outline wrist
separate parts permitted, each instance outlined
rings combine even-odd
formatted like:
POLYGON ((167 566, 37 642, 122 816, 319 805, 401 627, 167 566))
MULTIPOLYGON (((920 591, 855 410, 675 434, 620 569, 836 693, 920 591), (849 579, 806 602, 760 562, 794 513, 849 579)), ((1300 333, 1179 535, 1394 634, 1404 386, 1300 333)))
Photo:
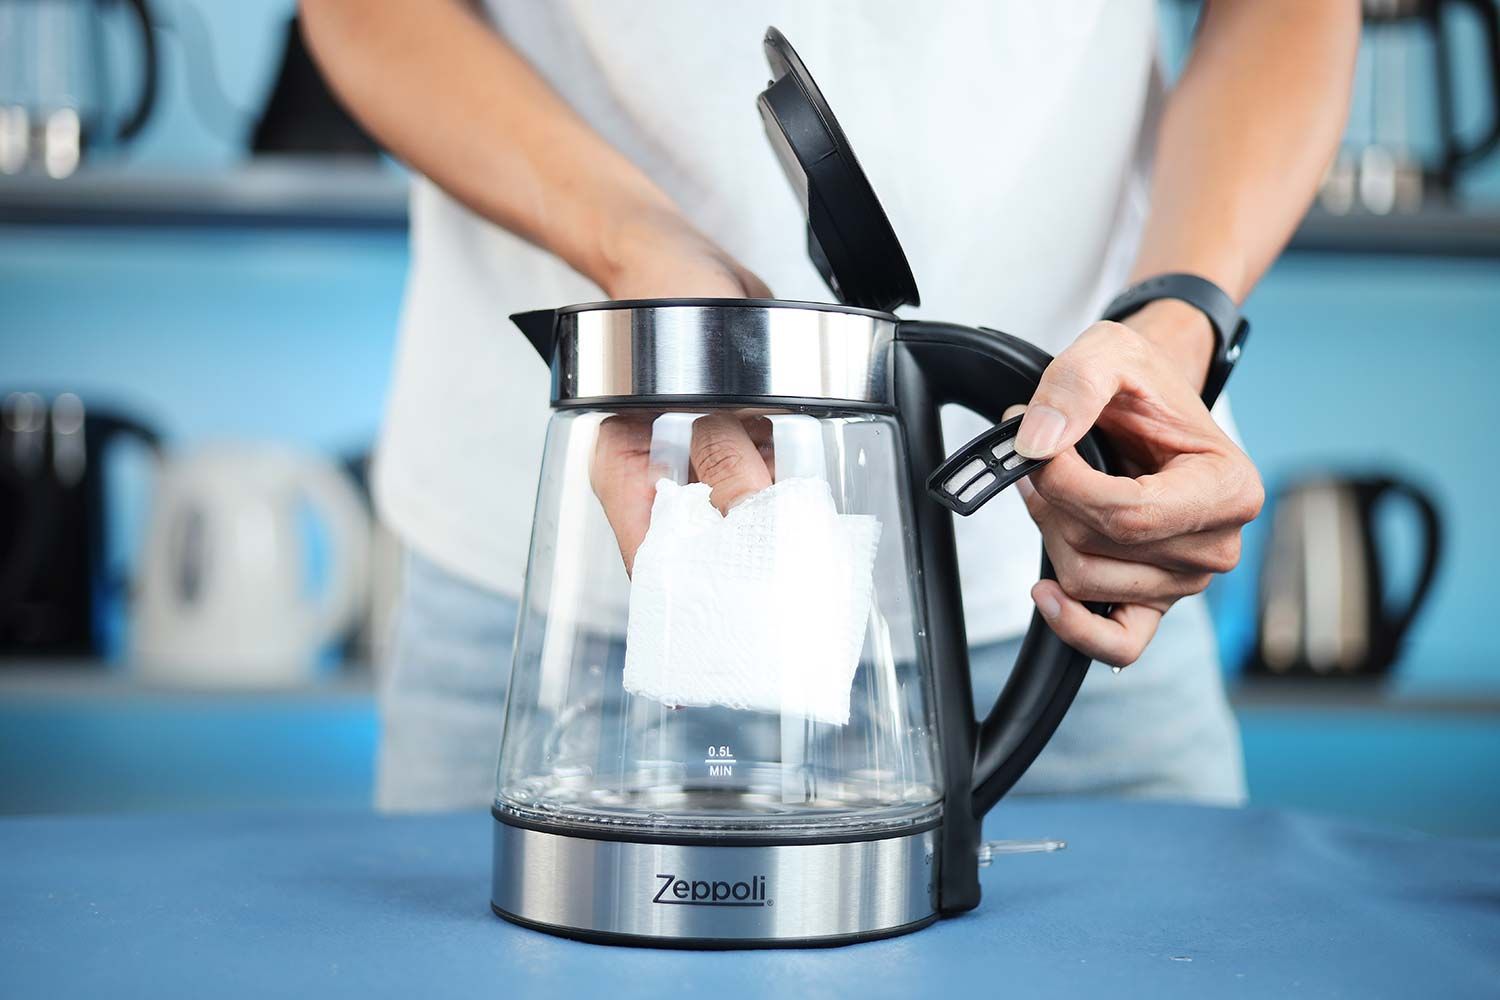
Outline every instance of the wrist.
POLYGON ((1194 306, 1176 299, 1160 299, 1149 303, 1123 319, 1122 323, 1144 336, 1173 359, 1176 366, 1195 388, 1201 388, 1205 383, 1217 344, 1213 328, 1206 315, 1194 306))
POLYGON ((615 202, 604 218, 590 229, 594 236, 585 266, 579 269, 608 294, 615 295, 615 290, 630 283, 630 276, 685 243, 703 240, 664 194, 643 192, 615 202))

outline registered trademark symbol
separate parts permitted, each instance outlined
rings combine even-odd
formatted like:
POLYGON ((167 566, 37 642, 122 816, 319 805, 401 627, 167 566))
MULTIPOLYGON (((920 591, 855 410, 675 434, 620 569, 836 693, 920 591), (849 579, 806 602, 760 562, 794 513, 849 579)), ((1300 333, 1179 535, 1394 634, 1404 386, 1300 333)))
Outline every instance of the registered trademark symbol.
POLYGON ((765 905, 768 907, 774 905, 774 900, 767 900, 765 905))

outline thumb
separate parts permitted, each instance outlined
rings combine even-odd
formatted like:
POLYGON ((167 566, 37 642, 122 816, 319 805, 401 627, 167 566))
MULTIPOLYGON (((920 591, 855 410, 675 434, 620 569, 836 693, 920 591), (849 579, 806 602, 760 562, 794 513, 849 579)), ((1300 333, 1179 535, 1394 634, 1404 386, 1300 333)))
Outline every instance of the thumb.
POLYGON ((1069 347, 1050 363, 1028 405, 1015 441, 1015 451, 1028 459, 1050 458, 1076 444, 1092 427, 1101 412, 1119 391, 1122 371, 1130 365, 1134 332, 1116 323, 1100 322, 1090 327, 1069 347))

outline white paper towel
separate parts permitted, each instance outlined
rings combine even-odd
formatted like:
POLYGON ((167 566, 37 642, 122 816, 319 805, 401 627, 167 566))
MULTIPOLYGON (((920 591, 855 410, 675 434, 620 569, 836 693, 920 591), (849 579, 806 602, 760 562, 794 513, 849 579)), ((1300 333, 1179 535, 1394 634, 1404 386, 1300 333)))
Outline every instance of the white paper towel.
POLYGON ((815 477, 787 478, 741 501, 723 516, 711 505, 707 484, 681 485, 667 478, 657 483, 649 528, 634 561, 623 681, 626 691, 673 706, 721 706, 794 715, 840 725, 848 722, 850 695, 870 612, 874 562, 881 524, 874 516, 838 514, 827 482, 815 477))

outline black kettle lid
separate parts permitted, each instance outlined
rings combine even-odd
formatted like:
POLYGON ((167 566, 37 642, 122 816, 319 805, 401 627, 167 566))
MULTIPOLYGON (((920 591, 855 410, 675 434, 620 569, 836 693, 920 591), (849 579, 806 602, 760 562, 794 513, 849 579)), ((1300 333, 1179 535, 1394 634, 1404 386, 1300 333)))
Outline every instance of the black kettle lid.
POLYGON ((805 211, 809 256, 835 296, 844 304, 889 312, 902 305, 919 305, 919 294, 909 263, 885 212, 829 106, 799 56, 778 29, 770 27, 763 43, 773 79, 756 100, 771 143, 805 211))

